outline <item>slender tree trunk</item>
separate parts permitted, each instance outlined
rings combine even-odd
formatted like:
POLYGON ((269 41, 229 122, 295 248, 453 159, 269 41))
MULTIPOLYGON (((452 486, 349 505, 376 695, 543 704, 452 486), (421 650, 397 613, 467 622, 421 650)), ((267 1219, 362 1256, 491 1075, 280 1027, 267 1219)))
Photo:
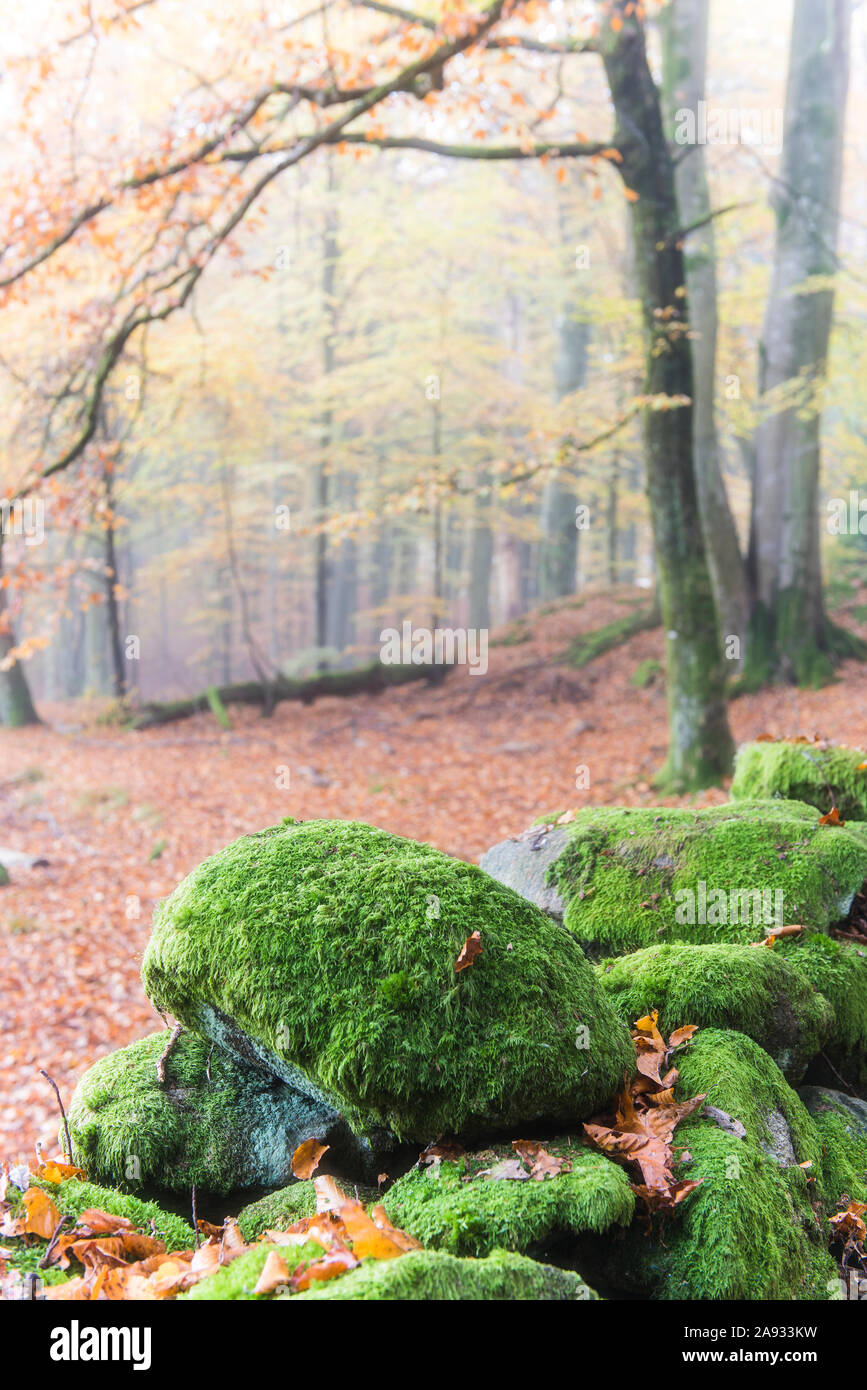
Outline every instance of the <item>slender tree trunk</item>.
MULTIPOLYGON (((40 723, 35 708, 26 676, 21 662, 14 659, 8 667, 4 665, 16 642, 11 615, 8 604, 7 590, 0 582, 0 721, 5 727, 16 728, 40 723)), ((3 577, 3 534, 0 528, 0 581, 3 577)))
POLYGON ((783 151, 773 199, 776 216, 775 257, 760 346, 760 420, 754 439, 755 472, 749 565, 755 597, 747 653, 747 675, 753 684, 777 674, 803 685, 817 686, 831 678, 834 638, 824 610, 820 556, 818 506, 822 394, 833 311, 833 291, 808 284, 811 278, 835 275, 849 55, 850 0, 795 0, 786 99, 783 151))
MULTIPOLYGON (((327 194, 322 246, 321 299, 324 324, 321 348, 321 363, 326 392, 330 391, 330 378, 336 366, 336 310, 335 287, 339 249, 337 237, 338 229, 333 154, 327 153, 327 194)), ((327 536, 321 529, 314 539, 314 600, 315 622, 314 639, 316 648, 325 649, 328 643, 328 597, 329 563, 327 536)), ((317 522, 321 527, 327 519, 330 496, 329 479, 330 453, 333 444, 334 412, 329 400, 321 415, 321 458, 314 477, 314 505, 317 522)), ((317 669, 324 670, 327 663, 320 661, 317 669)))
POLYGON ((469 626, 478 629, 489 629, 491 625, 491 608, 490 595, 494 546, 494 539, 491 524, 491 506, 487 490, 490 482, 489 474, 481 473, 477 480, 470 544, 469 608, 469 626))
MULTIPOLYGON (((540 600, 549 600, 575 593, 577 584, 578 532, 575 523, 576 498, 573 484, 557 471, 546 481, 542 496, 540 520, 541 537, 539 547, 538 588, 540 600)), ((581 317, 582 307, 577 288, 569 287, 558 322, 558 348, 555 366, 555 391, 558 402, 579 390, 585 383, 591 332, 590 324, 581 317)), ((566 253, 569 244, 565 195, 561 192, 558 204, 558 223, 561 246, 566 253)), ((573 268, 572 275, 576 277, 582 273, 573 268)))
MULTIPOLYGON (((718 319, 714 222, 710 220, 686 238, 685 261, 690 320, 692 328, 694 462, 699 507, 714 592, 723 637, 737 635, 741 652, 748 622, 749 603, 746 569, 720 466, 715 416, 715 374, 718 319)), ((672 140, 678 111, 684 108, 697 114, 699 102, 705 99, 709 0, 672 0, 660 13, 663 66, 663 99, 668 139, 672 140)), ((709 216, 711 209, 704 144, 698 143, 676 148, 675 183, 681 226, 688 227, 709 216)), ((740 669, 740 658, 732 659, 732 670, 740 669)))
POLYGON ((692 366, 686 314, 685 277, 672 157, 665 137, 659 96, 648 67, 643 28, 629 7, 617 0, 622 24, 602 41, 602 53, 616 115, 615 142, 622 155, 621 173, 629 191, 638 285, 646 343, 644 390, 648 396, 678 397, 682 403, 666 410, 644 410, 644 431, 648 495, 653 529, 661 612, 665 634, 670 747, 661 782, 681 790, 712 784, 731 770, 733 744, 727 718, 724 668, 708 561, 702 533, 693 461, 692 366))
POLYGON ((115 535, 113 474, 110 462, 103 474, 107 512, 104 537, 106 613, 113 682, 113 692, 116 698, 123 699, 127 692, 125 663, 120 628, 120 618, 117 591, 119 583, 115 535))

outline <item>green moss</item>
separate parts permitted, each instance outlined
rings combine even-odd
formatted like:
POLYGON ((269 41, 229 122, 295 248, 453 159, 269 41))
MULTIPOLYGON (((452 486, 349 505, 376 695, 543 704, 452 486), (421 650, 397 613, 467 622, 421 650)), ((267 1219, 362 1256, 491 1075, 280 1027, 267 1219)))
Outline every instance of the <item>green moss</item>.
POLYGON ((653 1009, 659 1009, 659 1027, 666 1036, 680 1026, 727 1027, 748 1035, 768 1052, 786 1076, 799 1081, 809 1060, 819 1052, 833 1029, 834 1009, 799 969, 772 950, 747 945, 675 943, 649 947, 626 956, 601 962, 596 973, 620 1015, 629 1024, 653 1009))
POLYGON ((637 1221, 623 1235, 598 1238, 593 1249, 584 1249, 582 1267, 594 1283, 593 1264, 618 1288, 664 1300, 752 1300, 827 1299, 836 1287, 834 1261, 829 1252, 826 1213, 811 1206, 822 1176, 822 1139, 817 1127, 770 1058, 755 1042, 739 1033, 710 1029, 697 1034, 691 1046, 679 1053, 678 1101, 706 1092, 708 1102, 744 1124, 747 1138, 738 1138, 697 1112, 677 1127, 675 1143, 686 1146, 691 1160, 674 1168, 679 1178, 703 1181, 663 1221, 655 1217, 650 1233, 637 1221), (784 1120, 793 1151, 784 1167, 772 1156, 775 1138, 768 1119, 779 1129, 784 1120), (813 1163, 809 1171, 797 1166, 804 1161, 813 1163))
POLYGON ((113 1184, 137 1180, 173 1190, 224 1193, 237 1188, 273 1185, 290 1176, 292 1153, 299 1143, 313 1134, 323 1138, 337 1119, 336 1113, 189 1032, 181 1033, 166 1062, 166 1085, 157 1080, 156 1067, 171 1035, 166 1030, 121 1049, 98 1061, 79 1081, 70 1104, 69 1121, 76 1162, 95 1180, 113 1184))
POLYGON ((796 966, 829 1001, 835 1014, 832 1031, 824 1050, 839 1067, 846 1068, 847 1079, 862 1087, 867 1086, 867 951, 855 943, 845 942, 817 933, 806 933, 803 939, 789 938, 780 940, 775 948, 786 961, 796 966))
POLYGON ((62 1271, 55 1267, 41 1268, 40 1263, 48 1247, 48 1241, 32 1236, 23 1239, 4 1238, 2 1242, 4 1249, 8 1252, 3 1258, 7 1273, 17 1273, 21 1276, 36 1275, 45 1287, 66 1282, 73 1276, 72 1271, 62 1271))
POLYGON ((192 1301, 263 1301, 273 1298, 273 1294, 254 1294, 253 1292, 269 1253, 274 1250, 284 1258, 290 1271, 303 1263, 321 1259, 324 1253, 322 1247, 313 1241, 303 1245, 290 1248, 280 1247, 266 1243, 241 1255, 192 1287, 180 1297, 192 1301))
POLYGON ((168 1251, 192 1249, 193 1237, 192 1228, 180 1217, 164 1210, 153 1202, 140 1200, 133 1196, 81 1180, 71 1179, 55 1184, 41 1179, 33 1179, 34 1183, 50 1195, 61 1214, 76 1218, 88 1208, 95 1208, 130 1219, 138 1229, 163 1241, 168 1251))
POLYGON ((646 659, 637 666, 631 678, 631 684, 638 689, 643 689, 653 684, 664 672, 660 662, 654 659, 646 659))
POLYGON ((676 1096, 681 1100, 706 1091, 708 1102, 743 1123, 748 1135, 741 1141, 704 1117, 692 1116, 677 1129, 677 1141, 687 1145, 693 1161, 679 1171, 680 1176, 704 1179, 702 1186, 687 1198, 665 1234, 664 1278, 658 1294, 664 1298, 737 1299, 827 1298, 826 1283, 834 1275, 834 1263, 822 1243, 823 1229, 811 1208, 808 1174, 798 1164, 811 1160, 810 1176, 821 1177, 822 1139, 800 1100, 762 1048, 742 1034, 706 1029, 680 1056, 676 1096), (796 1163, 783 1168, 765 1151, 775 1138, 766 1120, 775 1112, 786 1120, 796 1163))
POLYGON ((519 1255, 498 1251, 481 1260, 460 1259, 443 1252, 417 1251, 389 1261, 368 1261, 342 1277, 317 1285, 296 1297, 303 1300, 478 1301, 595 1301, 598 1297, 575 1273, 538 1263, 519 1255))
POLYGON ((641 632, 660 627, 659 610, 655 608, 641 608, 596 630, 580 634, 573 639, 565 655, 565 661, 580 669, 596 658, 624 644, 633 636, 641 632))
POLYGON ((734 800, 770 798, 782 798, 804 802, 827 813, 835 804, 843 820, 867 821, 867 770, 859 771, 858 765, 867 761, 867 754, 845 747, 818 748, 815 744, 780 742, 748 742, 738 750, 730 795, 734 800))
POLYGON ((565 850, 548 870, 549 883, 557 887, 565 903, 564 923, 580 941, 618 953, 672 940, 744 942, 763 938, 763 918, 773 920, 779 905, 783 920, 822 929, 844 917, 867 872, 867 835, 859 829, 820 827, 815 809, 798 802, 759 801, 715 806, 699 811, 670 808, 590 808, 577 812, 565 850), (707 899, 702 913, 701 884, 707 899), (689 921, 691 903, 696 921, 689 921))
POLYGON ((297 1181, 242 1208, 237 1218, 243 1239, 249 1243, 257 1239, 266 1230, 285 1230, 298 1221, 314 1214, 316 1210, 316 1196, 312 1181, 297 1181))
POLYGON ((444 1130, 469 1133, 543 1119, 568 1123, 594 1112, 617 1089, 634 1062, 632 1045, 575 941, 536 908, 474 867, 416 843, 358 823, 315 821, 280 825, 236 841, 198 867, 159 908, 141 972, 150 999, 198 1031, 256 1054, 288 1082, 328 1097, 355 1127, 366 1132, 379 1125, 405 1138, 425 1140, 444 1130), (484 954, 460 975, 453 969, 465 939, 479 930, 484 954), (379 986, 402 971, 415 982, 411 1008, 379 986), (585 1023, 590 1030, 590 1051, 575 1047, 576 1027, 585 1023))
POLYGON ((510 1146, 493 1146, 480 1155, 414 1169, 398 1180, 383 1198, 391 1222, 420 1240, 424 1245, 458 1255, 484 1256, 498 1247, 520 1252, 556 1234, 606 1230, 614 1224, 627 1225, 632 1216, 635 1200, 625 1171, 601 1154, 569 1141, 552 1141, 544 1145, 550 1153, 571 1158, 573 1170, 542 1181, 470 1177, 480 1169, 516 1157, 510 1146))
POLYGON ((820 1190, 828 1215, 837 1210, 842 1199, 852 1199, 863 1202, 867 1200, 867 1131, 864 1126, 835 1092, 820 1087, 807 1087, 801 1095, 820 1136, 823 1150, 820 1190))

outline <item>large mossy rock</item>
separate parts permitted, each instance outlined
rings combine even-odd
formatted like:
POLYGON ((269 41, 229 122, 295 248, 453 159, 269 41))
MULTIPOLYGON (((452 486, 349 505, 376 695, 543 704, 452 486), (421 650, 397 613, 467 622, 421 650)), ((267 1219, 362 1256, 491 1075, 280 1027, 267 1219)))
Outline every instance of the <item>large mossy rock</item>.
POLYGON ((867 822, 867 754, 847 747, 822 747, 806 741, 760 741, 744 744, 738 750, 730 794, 733 800, 779 798, 804 802, 827 814, 835 804, 843 820, 867 822))
POLYGON ((156 1065, 171 1035, 166 1030, 102 1058, 79 1081, 70 1103, 69 1122, 75 1159, 94 1181, 115 1184, 135 1181, 186 1193, 194 1184, 198 1192, 222 1194, 237 1188, 278 1185, 291 1179, 291 1157, 297 1145, 314 1136, 345 1155, 358 1145, 333 1108, 299 1093, 272 1075, 253 1068, 193 1033, 182 1032, 166 1061, 164 1086, 157 1078, 156 1065))
POLYGON ((549 867, 549 877, 565 903, 564 924, 591 952, 610 955, 678 939, 694 943, 759 941, 777 918, 823 931, 845 918, 867 874, 867 827, 821 826, 815 809, 796 801, 735 802, 696 811, 673 808, 589 808, 575 814, 564 849, 549 867))
POLYGON ((496 1175, 522 1171, 511 1145, 495 1145, 480 1153, 468 1154, 456 1161, 446 1160, 409 1171, 389 1189, 382 1200, 390 1221, 429 1247, 464 1256, 483 1256, 500 1247, 520 1253, 554 1240, 588 1231, 603 1232, 615 1225, 629 1225, 636 1202, 625 1170, 601 1154, 570 1140, 545 1141, 545 1151, 571 1162, 571 1170, 543 1180, 496 1175))
POLYGON ((472 1134, 537 1122, 572 1126, 604 1105, 635 1065, 632 1044, 573 937, 535 908, 479 870, 428 847, 363 824, 334 821, 288 822, 240 839, 200 865, 157 910, 141 974, 151 1001, 219 1044, 265 1064, 287 1083, 335 1106, 359 1132, 389 1131, 402 1138, 426 1141, 443 1130, 472 1134), (454 967, 467 938, 479 931, 483 953, 461 974, 454 967))
POLYGON ((857 943, 830 937, 822 933, 809 932, 799 937, 782 938, 775 944, 775 954, 798 969, 829 1002, 833 1010, 833 1026, 820 1057, 812 1067, 810 1078, 835 1086, 842 1075, 848 1083, 862 1094, 867 1093, 867 949, 857 943), (821 1074, 812 1076, 815 1069, 821 1074))
MULTIPOLYGON (((599 1296, 584 1283, 578 1275, 500 1250, 482 1260, 460 1259, 445 1253, 421 1250, 388 1260, 366 1260, 357 1268, 326 1282, 314 1283, 305 1293, 280 1293, 277 1300, 400 1301, 596 1301, 599 1296)), ((286 1249, 263 1243, 262 1247, 245 1254, 191 1288, 182 1298, 192 1301, 254 1300, 268 1297, 252 1293, 271 1248, 286 1257, 286 1249)), ((294 1248, 292 1258, 321 1258, 321 1247, 309 1246, 294 1248)))
POLYGON ((443 1252, 415 1251, 393 1260, 367 1262, 343 1277, 311 1288, 297 1297, 304 1300, 481 1301, 598 1301, 598 1295, 576 1273, 500 1250, 483 1259, 461 1259, 443 1252))
POLYGON ((691 1160, 674 1168, 679 1177, 703 1181, 660 1225, 656 1221, 649 1234, 635 1223, 626 1232, 584 1242, 578 1266, 599 1291, 649 1295, 662 1300, 724 1300, 827 1299, 837 1286, 834 1261, 827 1249, 827 1220, 812 1208, 810 1177, 822 1184, 822 1138, 804 1106, 765 1051, 745 1035, 710 1028, 697 1034, 690 1047, 678 1052, 676 1094, 679 1102, 706 1092, 707 1102, 744 1127, 742 1138, 697 1112, 676 1128, 675 1142, 686 1147, 691 1160))
POLYGON ((822 1176, 822 1194, 830 1212, 848 1200, 867 1201, 867 1102, 833 1089, 811 1085, 800 1088, 798 1094, 814 1121, 823 1145, 822 1176))
POLYGON ((729 1028, 750 1036, 766 1050, 789 1081, 796 1083, 833 1032, 836 1018, 830 1002, 813 987, 806 975, 772 948, 717 943, 701 945, 679 942, 646 948, 622 957, 608 959, 597 966, 598 977, 621 1017, 629 1024, 655 1009, 659 1011, 658 1026, 665 1036, 690 1023, 702 1028, 729 1028))

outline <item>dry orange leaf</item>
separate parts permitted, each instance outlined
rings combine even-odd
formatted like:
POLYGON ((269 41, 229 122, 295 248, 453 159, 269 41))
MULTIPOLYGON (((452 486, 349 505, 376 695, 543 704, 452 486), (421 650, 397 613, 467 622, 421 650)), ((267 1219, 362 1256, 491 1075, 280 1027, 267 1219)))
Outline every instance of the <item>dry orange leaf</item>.
POLYGON ((470 967, 478 956, 484 952, 481 943, 481 933, 477 930, 467 937, 454 966, 454 972, 459 973, 470 967))
POLYGON ((827 814, 820 816, 818 823, 822 825, 843 826, 847 823, 840 818, 838 810, 835 805, 827 814))
POLYGON ((331 1146, 321 1144, 316 1138, 310 1138, 298 1146, 294 1152, 291 1164, 293 1175, 300 1180, 310 1180, 318 1167, 322 1158, 331 1146))
POLYGON ((353 1253, 359 1258, 373 1258, 379 1260, 394 1258, 404 1253, 404 1249, 386 1230, 377 1226, 359 1201, 347 1201, 340 1211, 340 1217, 344 1224, 347 1238, 352 1244, 353 1253))
POLYGON ((514 1140, 511 1145, 525 1165, 529 1168, 531 1178, 538 1180, 555 1177, 562 1172, 571 1172, 572 1164, 570 1160, 550 1154, 540 1142, 528 1140, 514 1140))
POLYGON ((313 1179, 316 1196, 317 1213, 332 1211, 337 1212, 346 1200, 342 1192, 333 1178, 329 1176, 321 1176, 313 1179))
POLYGON ((30 1187, 23 1195, 22 1201, 26 1210, 24 1233, 31 1234, 50 1240, 61 1219, 60 1212, 50 1197, 38 1188, 30 1187))
POLYGON ((52 1183, 56 1183, 71 1179, 87 1180, 85 1171, 73 1165, 56 1160, 46 1160, 37 1170, 37 1175, 52 1183))
POLYGON ((263 1266, 261 1273, 253 1290, 253 1294, 266 1294, 274 1292, 277 1288, 288 1285, 290 1277, 288 1266, 283 1258, 275 1251, 270 1251, 263 1266))
POLYGON ((361 1263, 352 1252, 343 1247, 328 1253, 318 1260, 296 1272, 291 1278, 290 1285, 294 1292, 301 1292, 310 1287, 313 1282, 328 1280, 341 1275, 361 1263))

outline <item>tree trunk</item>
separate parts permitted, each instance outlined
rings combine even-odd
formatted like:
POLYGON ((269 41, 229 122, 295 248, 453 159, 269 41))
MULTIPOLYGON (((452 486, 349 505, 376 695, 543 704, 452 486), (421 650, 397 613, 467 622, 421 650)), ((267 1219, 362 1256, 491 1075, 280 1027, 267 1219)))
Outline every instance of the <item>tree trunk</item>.
MULTIPOLYGON (((324 325, 321 346, 321 361, 326 393, 330 390, 329 379, 336 366, 336 311, 335 288, 339 250, 337 238, 337 215, 333 153, 327 153, 327 182, 326 207, 322 243, 321 298, 324 325)), ((315 619, 314 642, 316 647, 324 650, 328 644, 328 596, 329 566, 327 536, 323 530, 319 530, 314 541, 314 603, 315 619)), ((321 416, 321 459, 314 475, 314 508, 317 525, 323 526, 327 518, 330 492, 329 483, 330 452, 333 442, 334 414, 329 400, 321 416)), ((318 668, 324 671, 326 663, 323 659, 318 668)))
MULTIPOLYGON (((699 507, 716 603, 723 637, 737 635, 742 654, 749 609, 747 578, 736 527, 720 467, 715 417, 715 369, 718 319, 714 222, 710 220, 686 239, 685 268, 692 330, 694 463, 699 507)), ((669 137, 676 127, 676 111, 685 108, 695 113, 706 94, 707 37, 709 0, 673 0, 660 13, 663 67, 663 101, 669 137)), ((687 228, 711 213, 704 143, 678 147, 675 171, 675 185, 681 225, 687 228)), ((740 657, 732 659, 732 670, 740 669, 740 657)))
POLYGON ((700 787, 719 781, 731 768, 733 744, 727 720, 724 667, 706 550, 702 534, 693 461, 692 367, 686 315, 685 276, 672 158, 665 138, 659 96, 648 68, 643 28, 618 0, 622 26, 600 45, 616 114, 615 142, 622 155, 621 173, 634 198, 630 203, 638 285, 646 343, 644 393, 680 398, 684 403, 669 409, 644 410, 644 432, 648 494, 654 538, 660 604, 665 635, 670 748, 660 781, 676 790, 700 787))
POLYGON ((494 547, 494 539, 491 527, 491 505, 489 495, 490 475, 482 472, 477 481, 470 545, 469 606, 469 625, 476 630, 488 630, 491 625, 491 610, 490 595, 494 547))
MULTIPOLYGON (((558 471, 546 481, 542 497, 540 520, 541 537, 539 551, 538 588, 540 600, 551 600, 574 593, 577 585, 578 535, 575 523, 576 498, 573 486, 558 471)), ((581 388, 585 382, 591 333, 590 324, 582 320, 580 298, 575 290, 568 294, 558 322, 558 351, 555 366, 555 391, 558 402, 581 388)), ((562 194, 559 204, 560 240, 565 252, 567 244, 566 217, 562 194)))
MULTIPOLYGON (((5 727, 16 728, 40 723, 32 698, 27 679, 21 662, 16 660, 6 669, 2 665, 16 644, 14 630, 8 604, 7 589, 0 584, 0 721, 5 727)), ((3 533, 0 529, 0 581, 3 576, 3 533)))
POLYGON ((821 685, 831 678, 834 635, 824 610, 820 557, 818 503, 820 463, 821 400, 832 319, 834 289, 809 286, 810 277, 831 277, 837 270, 836 254, 849 57, 849 0, 796 0, 793 16, 781 167, 775 186, 776 239, 774 265, 762 333, 759 368, 760 420, 754 439, 755 470, 749 564, 754 600, 747 654, 747 677, 752 685, 776 675, 809 687, 821 685))
POLYGON ((119 582, 114 521, 113 475, 110 466, 103 471, 107 511, 104 540, 106 612, 113 681, 113 692, 116 698, 123 699, 126 694, 126 669, 120 628, 119 604, 117 594, 119 582))

